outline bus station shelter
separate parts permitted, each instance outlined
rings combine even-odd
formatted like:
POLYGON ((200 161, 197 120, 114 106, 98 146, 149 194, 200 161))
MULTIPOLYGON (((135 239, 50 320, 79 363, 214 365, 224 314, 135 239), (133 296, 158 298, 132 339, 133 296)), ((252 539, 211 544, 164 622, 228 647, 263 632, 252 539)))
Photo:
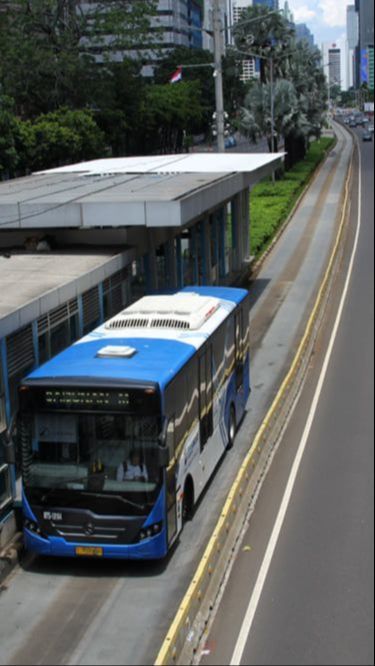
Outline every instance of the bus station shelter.
POLYGON ((0 183, 0 551, 14 529, 14 500, 19 495, 17 480, 19 470, 12 471, 5 462, 2 437, 17 409, 17 388, 22 376, 143 295, 175 290, 188 285, 234 285, 249 270, 251 223, 249 209, 250 188, 282 165, 284 154, 236 153, 184 154, 101 159, 57 168, 0 183))

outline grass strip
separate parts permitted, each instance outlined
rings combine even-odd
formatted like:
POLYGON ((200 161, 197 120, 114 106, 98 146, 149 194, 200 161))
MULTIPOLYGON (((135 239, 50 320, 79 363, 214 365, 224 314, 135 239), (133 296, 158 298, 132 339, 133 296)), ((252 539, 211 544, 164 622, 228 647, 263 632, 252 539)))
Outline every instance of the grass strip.
POLYGON ((286 219, 304 188, 335 141, 335 137, 324 137, 311 143, 304 159, 294 165, 292 169, 285 172, 282 178, 273 184, 268 177, 252 188, 250 200, 251 239, 250 239, 251 255, 257 258, 265 251, 280 227, 286 219))

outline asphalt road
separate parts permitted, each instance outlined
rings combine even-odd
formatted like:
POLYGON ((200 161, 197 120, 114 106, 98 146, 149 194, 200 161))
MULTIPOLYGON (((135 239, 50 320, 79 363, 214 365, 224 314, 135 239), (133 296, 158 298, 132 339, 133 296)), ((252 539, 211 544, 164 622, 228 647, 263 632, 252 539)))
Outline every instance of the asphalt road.
POLYGON ((305 448, 282 524, 278 513, 294 459, 302 438, 333 328, 354 243, 358 211, 358 169, 352 187, 350 218, 344 254, 333 294, 304 388, 270 469, 240 547, 214 620, 201 651, 200 664, 314 664, 374 664, 374 197, 373 143, 364 143, 358 130, 362 182, 360 229, 353 267, 340 322, 305 448), (277 515, 279 532, 273 532, 277 515))
POLYGON ((25 560, 6 581, 0 592, 0 664, 152 664, 199 561, 238 468, 288 366, 315 293, 337 229, 336 215, 340 207, 340 198, 351 150, 350 138, 345 130, 338 129, 338 144, 312 183, 304 200, 250 288, 252 296, 251 318, 252 340, 252 392, 247 414, 237 435, 234 448, 225 456, 191 522, 187 524, 176 547, 165 561, 160 563, 105 562, 33 558, 25 560))

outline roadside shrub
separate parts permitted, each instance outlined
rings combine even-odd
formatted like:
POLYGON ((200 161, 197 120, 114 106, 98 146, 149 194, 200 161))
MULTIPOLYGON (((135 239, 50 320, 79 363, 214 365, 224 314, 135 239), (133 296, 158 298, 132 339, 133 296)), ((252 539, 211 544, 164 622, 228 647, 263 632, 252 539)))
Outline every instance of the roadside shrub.
POLYGON ((268 178, 252 188, 250 200, 250 218, 251 230, 250 234, 251 254, 256 257, 260 256, 265 250, 278 230, 286 219, 306 184, 312 176, 315 170, 335 141, 333 137, 323 137, 319 140, 311 143, 305 158, 293 166, 293 168, 285 173, 282 179, 274 183, 268 178))

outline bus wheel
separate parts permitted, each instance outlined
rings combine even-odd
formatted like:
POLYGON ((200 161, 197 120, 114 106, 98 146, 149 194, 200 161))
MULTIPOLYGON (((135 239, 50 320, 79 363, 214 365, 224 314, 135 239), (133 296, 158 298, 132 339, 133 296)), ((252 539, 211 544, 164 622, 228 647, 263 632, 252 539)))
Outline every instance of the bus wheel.
POLYGON ((234 439, 236 431, 236 417, 234 405, 232 404, 230 408, 229 420, 228 425, 228 441, 227 448, 228 450, 232 448, 234 443, 234 439))
POLYGON ((194 506, 194 491, 192 479, 189 476, 185 482, 183 497, 182 508, 182 520, 183 524, 188 521, 192 519, 194 506))

